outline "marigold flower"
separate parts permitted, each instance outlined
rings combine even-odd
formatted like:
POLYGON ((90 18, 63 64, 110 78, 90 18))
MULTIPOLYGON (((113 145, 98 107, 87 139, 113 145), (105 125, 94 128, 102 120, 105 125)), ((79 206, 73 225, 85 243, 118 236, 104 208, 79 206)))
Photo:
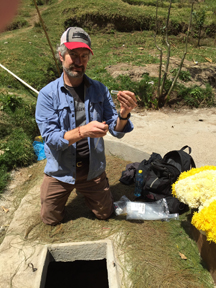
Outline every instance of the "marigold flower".
POLYGON ((198 168, 193 168, 186 172, 181 173, 178 179, 172 186, 172 194, 176 197, 182 202, 189 205, 189 207, 194 208, 199 208, 199 212, 194 212, 191 223, 199 230, 205 233, 208 241, 212 241, 216 242, 216 184, 216 166, 205 166, 198 168))
POLYGON ((189 205, 192 208, 197 208, 205 202, 206 200, 211 198, 216 195, 216 181, 216 166, 206 166, 198 168, 192 168, 191 170, 181 173, 178 179, 172 186, 172 194, 176 197, 182 202, 189 205))
POLYGON ((212 199, 210 199, 203 205, 201 209, 199 209, 199 212, 195 212, 192 218, 192 219, 191 223, 199 230, 201 230, 205 232, 206 234, 207 240, 210 241, 216 242, 216 224, 215 226, 216 220, 216 197, 212 197, 212 199))

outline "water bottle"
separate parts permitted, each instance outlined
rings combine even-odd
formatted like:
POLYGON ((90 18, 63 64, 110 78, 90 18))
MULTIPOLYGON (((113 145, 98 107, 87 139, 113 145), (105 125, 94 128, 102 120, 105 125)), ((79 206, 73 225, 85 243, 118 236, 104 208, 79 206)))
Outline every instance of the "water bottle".
POLYGON ((135 188, 134 194, 136 197, 140 197, 142 192, 144 179, 143 178, 142 169, 141 171, 140 169, 136 175, 135 188))

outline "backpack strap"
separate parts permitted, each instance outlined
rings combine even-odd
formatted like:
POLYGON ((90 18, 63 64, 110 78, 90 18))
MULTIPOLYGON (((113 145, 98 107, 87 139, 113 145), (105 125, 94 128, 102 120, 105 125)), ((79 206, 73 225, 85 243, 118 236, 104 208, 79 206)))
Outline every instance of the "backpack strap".
POLYGON ((190 146, 186 145, 184 146, 179 150, 185 150, 187 147, 189 149, 189 153, 187 154, 191 154, 192 149, 191 148, 190 146))
MULTIPOLYGON (((191 154, 192 150, 190 146, 186 145, 184 146, 179 150, 183 150, 182 151, 186 149, 187 147, 189 149, 189 153, 187 154, 191 154)), ((196 166, 194 161, 191 155, 190 157, 191 163, 191 167, 196 168, 196 166)))
POLYGON ((179 150, 174 150, 169 152, 164 155, 163 160, 166 162, 171 164, 177 168, 181 172, 187 171, 191 169, 191 167, 196 167, 195 163, 191 155, 190 154, 192 150, 190 146, 186 145, 179 150), (189 149, 189 153, 188 153, 184 151, 187 147, 189 149))

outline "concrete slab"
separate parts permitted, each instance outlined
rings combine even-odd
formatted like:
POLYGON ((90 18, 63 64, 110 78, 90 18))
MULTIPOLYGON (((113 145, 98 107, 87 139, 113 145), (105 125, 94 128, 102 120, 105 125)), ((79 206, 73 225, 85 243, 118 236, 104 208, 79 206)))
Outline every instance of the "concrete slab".
POLYGON ((107 239, 108 240, 93 241, 72 243, 68 243, 48 245, 43 248, 44 252, 43 262, 43 270, 38 273, 36 281, 37 281, 37 286, 34 287, 45 288, 45 283, 48 265, 50 261, 49 262, 50 254, 56 262, 60 261, 65 262, 72 262, 78 260, 99 260, 106 259, 106 263, 108 275, 108 283, 110 288, 120 288, 120 284, 118 272, 118 268, 114 253, 112 241, 107 239))
POLYGON ((24 225, 27 221, 31 221, 32 217, 38 217, 40 212, 40 202, 39 195, 40 187, 42 180, 35 186, 29 192, 22 200, 17 210, 15 211, 13 219, 11 222, 6 235, 0 247, 0 280, 0 287, 11 287, 16 288, 20 287, 26 288, 35 287, 33 283, 35 283, 37 276, 28 265, 30 263, 34 263, 35 267, 40 267, 42 260, 43 252, 42 254, 43 247, 40 243, 28 241, 25 238, 25 225, 24 225))

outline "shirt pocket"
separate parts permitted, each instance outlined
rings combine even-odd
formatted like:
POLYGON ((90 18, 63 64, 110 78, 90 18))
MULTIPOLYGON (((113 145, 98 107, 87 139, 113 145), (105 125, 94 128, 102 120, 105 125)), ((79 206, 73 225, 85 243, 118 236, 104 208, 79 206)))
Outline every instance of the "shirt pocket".
POLYGON ((65 103, 61 103, 57 109, 58 117, 59 117, 59 121, 61 129, 62 130, 66 130, 66 131, 70 129, 70 122, 69 120, 71 112, 68 103, 64 102, 65 103))
POLYGON ((103 102, 91 102, 90 105, 90 121, 95 121, 102 122, 103 120, 103 102))

